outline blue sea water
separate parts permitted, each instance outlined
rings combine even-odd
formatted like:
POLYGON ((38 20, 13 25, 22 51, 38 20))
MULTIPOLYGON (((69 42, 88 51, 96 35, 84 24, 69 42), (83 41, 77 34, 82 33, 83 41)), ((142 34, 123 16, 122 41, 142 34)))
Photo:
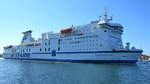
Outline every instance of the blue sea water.
POLYGON ((135 64, 90 64, 70 63, 56 63, 46 62, 26 61, 15 60, 5 59, 0 59, 0 84, 150 84, 150 71, 146 70, 147 72, 144 70, 140 69, 140 67, 135 64))

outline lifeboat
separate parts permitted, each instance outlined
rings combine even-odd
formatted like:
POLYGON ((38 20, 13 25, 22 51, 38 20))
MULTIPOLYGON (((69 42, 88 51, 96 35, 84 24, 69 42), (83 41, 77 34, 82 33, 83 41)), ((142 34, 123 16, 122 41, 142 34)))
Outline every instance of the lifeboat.
POLYGON ((68 29, 61 30, 61 34, 71 33, 72 32, 72 28, 68 28, 68 29))

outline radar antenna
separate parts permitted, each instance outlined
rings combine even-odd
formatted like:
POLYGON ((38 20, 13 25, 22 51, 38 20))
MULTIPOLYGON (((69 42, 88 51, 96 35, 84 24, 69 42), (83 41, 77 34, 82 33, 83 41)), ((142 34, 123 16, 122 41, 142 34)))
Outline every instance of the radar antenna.
POLYGON ((108 13, 107 15, 108 11, 107 12, 108 8, 105 8, 104 20, 107 22, 111 21, 113 18, 113 16, 110 16, 110 18, 108 18, 108 13))
POLYGON ((108 18, 108 13, 107 15, 108 11, 107 12, 108 8, 105 8, 105 12, 104 16, 99 16, 100 20, 99 22, 101 23, 105 23, 110 22, 113 18, 113 16, 110 16, 110 18, 108 18))

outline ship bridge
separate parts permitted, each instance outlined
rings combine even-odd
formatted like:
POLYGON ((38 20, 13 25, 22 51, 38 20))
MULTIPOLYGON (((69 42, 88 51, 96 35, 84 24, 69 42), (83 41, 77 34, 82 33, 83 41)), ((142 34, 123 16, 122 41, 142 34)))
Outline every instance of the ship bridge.
POLYGON ((26 31, 21 34, 25 34, 24 35, 22 39, 21 43, 25 43, 34 42, 35 41, 33 37, 32 39, 32 31, 30 30, 28 31, 26 31))
POLYGON ((111 23, 110 20, 111 22, 113 18, 112 15, 109 19, 108 16, 107 11, 105 8, 105 12, 104 16, 100 16, 100 21, 98 23, 99 27, 102 28, 111 30, 111 32, 116 32, 114 33, 122 34, 123 32, 123 26, 121 24, 117 23, 111 23))

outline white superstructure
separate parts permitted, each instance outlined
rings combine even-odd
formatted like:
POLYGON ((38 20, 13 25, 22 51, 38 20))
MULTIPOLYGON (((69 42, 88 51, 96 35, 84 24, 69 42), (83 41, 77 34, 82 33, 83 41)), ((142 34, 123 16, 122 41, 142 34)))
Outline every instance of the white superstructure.
POLYGON ((72 26, 69 28, 60 31, 60 33, 55 33, 51 32, 43 33, 41 38, 37 40, 33 39, 31 33, 33 32, 29 30, 30 31, 23 32, 24 35, 20 45, 16 46, 11 46, 5 47, 4 52, 3 54, 4 58, 15 59, 34 60, 51 61, 72 62, 82 62, 103 63, 135 63, 141 55, 142 51, 141 49, 137 49, 134 47, 130 48, 130 43, 128 43, 124 48, 121 37, 123 32, 123 27, 121 24, 117 23, 111 23, 112 18, 108 19, 107 13, 107 11, 103 17, 101 17, 101 20, 93 21, 90 23, 85 25, 77 26, 72 26))

